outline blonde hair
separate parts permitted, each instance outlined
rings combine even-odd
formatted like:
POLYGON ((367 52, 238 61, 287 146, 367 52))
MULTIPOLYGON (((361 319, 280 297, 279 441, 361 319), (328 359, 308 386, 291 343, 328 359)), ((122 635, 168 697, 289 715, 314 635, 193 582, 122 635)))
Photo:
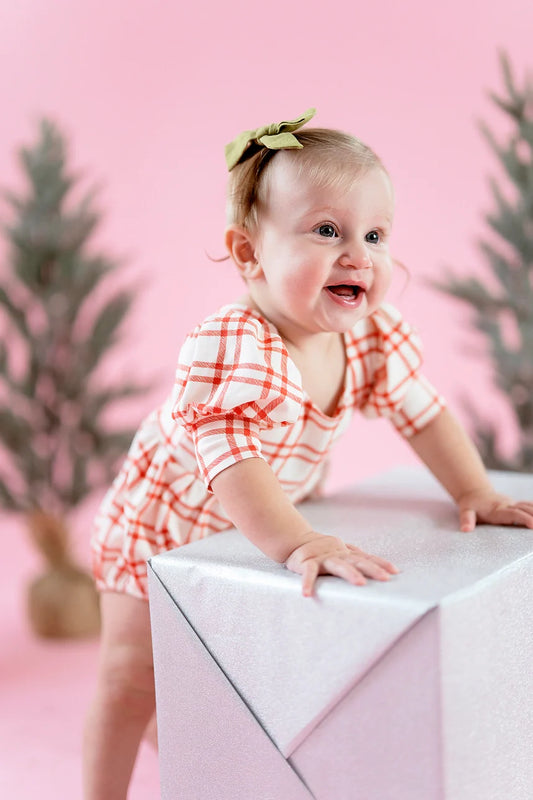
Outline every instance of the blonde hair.
POLYGON ((374 167, 378 167, 386 171, 381 161, 371 148, 352 135, 333 129, 309 128, 296 133, 297 137, 303 148, 283 151, 262 148, 234 168, 230 174, 228 185, 227 210, 227 224, 239 224, 248 230, 252 230, 257 226, 259 206, 267 200, 269 166, 278 153, 287 154, 296 168, 298 176, 304 175, 318 186, 339 185, 348 187, 355 179, 374 167))

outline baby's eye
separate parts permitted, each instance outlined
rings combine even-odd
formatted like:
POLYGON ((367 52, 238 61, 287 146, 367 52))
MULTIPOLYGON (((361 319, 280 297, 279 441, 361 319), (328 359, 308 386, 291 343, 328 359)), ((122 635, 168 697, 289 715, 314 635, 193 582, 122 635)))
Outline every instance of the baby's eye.
POLYGON ((381 236, 380 232, 376 230, 372 230, 374 231, 370 231, 365 237, 365 240, 370 243, 377 244, 379 243, 382 237, 381 236))
POLYGON ((338 236, 336 229, 331 223, 325 223, 320 225, 314 229, 320 236, 327 238, 334 238, 338 236))

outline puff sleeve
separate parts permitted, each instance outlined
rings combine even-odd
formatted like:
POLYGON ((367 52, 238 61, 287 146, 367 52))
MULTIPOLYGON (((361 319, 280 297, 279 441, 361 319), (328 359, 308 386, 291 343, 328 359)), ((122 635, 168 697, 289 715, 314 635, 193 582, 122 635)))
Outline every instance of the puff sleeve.
POLYGON ((201 475, 209 489, 212 480, 218 473, 237 462, 252 457, 261 457, 260 430, 292 424, 298 419, 303 403, 301 379, 274 327, 244 309, 234 310, 208 318, 189 335, 181 349, 172 400, 172 418, 186 428, 192 438, 201 475))
POLYGON ((385 304, 365 321, 365 327, 359 331, 354 327, 353 346, 359 357, 357 367, 359 374, 356 383, 360 386, 358 408, 368 418, 384 417, 389 419, 403 436, 408 437, 423 429, 445 406, 445 401, 431 384, 420 372, 422 361, 422 350, 419 336, 403 318, 399 311, 389 304, 385 304))

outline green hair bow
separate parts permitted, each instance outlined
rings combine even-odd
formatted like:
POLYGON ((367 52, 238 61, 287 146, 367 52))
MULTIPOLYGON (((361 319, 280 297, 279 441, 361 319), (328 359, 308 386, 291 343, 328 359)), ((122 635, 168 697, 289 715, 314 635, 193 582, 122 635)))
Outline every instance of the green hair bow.
POLYGON ((306 124, 316 113, 316 109, 310 108, 297 119, 290 121, 284 121, 263 126, 255 130, 244 131, 225 147, 225 154, 228 170, 231 171, 243 158, 250 145, 256 144, 255 148, 250 148, 250 153, 246 156, 253 155, 262 146, 272 150, 285 149, 302 149, 301 144, 292 132, 306 124))

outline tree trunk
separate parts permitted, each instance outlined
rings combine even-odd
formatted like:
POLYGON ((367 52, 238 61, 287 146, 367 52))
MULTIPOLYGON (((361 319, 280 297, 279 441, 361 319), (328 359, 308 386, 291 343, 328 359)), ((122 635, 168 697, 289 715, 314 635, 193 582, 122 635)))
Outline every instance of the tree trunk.
POLYGON ((47 564, 47 568, 44 573, 33 581, 28 588, 28 611, 32 628, 38 635, 49 638, 76 638, 96 635, 100 629, 100 615, 98 594, 92 578, 88 573, 73 563, 68 551, 68 534, 64 520, 39 509, 28 514, 28 525, 31 537, 43 555, 47 564))

